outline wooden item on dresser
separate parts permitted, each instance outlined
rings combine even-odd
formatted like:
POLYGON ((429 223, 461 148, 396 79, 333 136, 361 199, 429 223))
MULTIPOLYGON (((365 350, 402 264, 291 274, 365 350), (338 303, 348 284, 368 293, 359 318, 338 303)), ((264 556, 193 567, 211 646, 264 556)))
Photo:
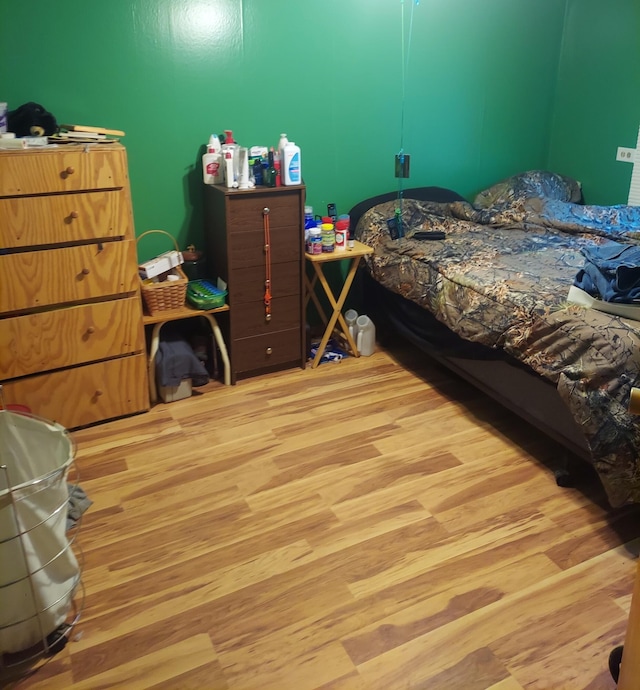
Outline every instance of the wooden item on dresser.
POLYGON ((149 409, 145 345, 130 194, 125 149, 119 144, 107 145, 68 145, 61 148, 0 151, 0 377, 4 402, 29 406, 33 413, 72 428, 149 409))
POLYGON ((232 384, 238 379, 280 369, 306 365, 305 340, 305 324, 303 304, 304 246, 303 220, 304 216, 305 186, 295 186, 235 190, 216 185, 205 187, 205 236, 208 268, 211 280, 221 278, 228 284, 228 300, 230 308, 226 341, 230 351, 232 384), (265 282, 270 268, 270 291, 272 299, 269 314, 265 304, 265 282))

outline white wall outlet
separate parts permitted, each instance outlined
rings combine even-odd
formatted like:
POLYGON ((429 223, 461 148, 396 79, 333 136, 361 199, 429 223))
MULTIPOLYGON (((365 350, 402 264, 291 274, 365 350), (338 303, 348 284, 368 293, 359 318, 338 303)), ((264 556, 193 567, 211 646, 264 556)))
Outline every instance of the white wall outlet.
POLYGON ((619 161, 633 163, 635 159, 636 149, 625 147, 618 147, 617 151, 616 160, 619 161))

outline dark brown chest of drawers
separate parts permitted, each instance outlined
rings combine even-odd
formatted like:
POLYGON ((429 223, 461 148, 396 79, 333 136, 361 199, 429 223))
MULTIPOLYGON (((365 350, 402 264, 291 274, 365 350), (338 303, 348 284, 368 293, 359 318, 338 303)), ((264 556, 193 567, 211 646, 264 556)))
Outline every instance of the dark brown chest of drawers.
POLYGON ((303 309, 304 231, 305 186, 232 190, 222 186, 205 186, 205 237, 208 272, 211 279, 222 278, 228 285, 229 320, 226 338, 230 353, 233 384, 237 379, 286 368, 306 365, 305 340, 305 325, 303 309), (272 301, 269 316, 265 304, 265 283, 270 265, 272 301), (266 247, 265 219, 268 215, 269 252, 266 247))

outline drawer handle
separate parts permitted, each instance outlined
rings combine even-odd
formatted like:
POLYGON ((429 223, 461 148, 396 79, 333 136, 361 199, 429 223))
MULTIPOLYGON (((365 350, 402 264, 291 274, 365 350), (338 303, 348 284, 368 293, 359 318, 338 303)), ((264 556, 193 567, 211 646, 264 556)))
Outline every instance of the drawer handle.
POLYGON ((269 215, 270 211, 270 208, 268 207, 264 207, 263 210, 263 215, 269 215))
POLYGON ((87 335, 91 335, 95 333, 95 327, 91 326, 89 326, 86 331, 87 335))
POLYGON ((95 397, 99 397, 103 395, 103 391, 101 389, 97 389, 95 392, 95 397))
POLYGON ((77 211, 72 211, 69 215, 70 218, 73 219, 77 219, 79 215, 77 211))
POLYGON ((72 166, 68 166, 65 170, 66 175, 70 175, 74 174, 75 170, 76 169, 72 166))
POLYGON ((266 350, 266 355, 270 355, 274 352, 273 351, 271 347, 267 347, 266 350))
POLYGON ((267 313, 265 316, 265 321, 270 323, 272 315, 271 313, 267 313))
POLYGON ((81 270, 81 274, 86 276, 90 274, 90 269, 85 267, 81 270))

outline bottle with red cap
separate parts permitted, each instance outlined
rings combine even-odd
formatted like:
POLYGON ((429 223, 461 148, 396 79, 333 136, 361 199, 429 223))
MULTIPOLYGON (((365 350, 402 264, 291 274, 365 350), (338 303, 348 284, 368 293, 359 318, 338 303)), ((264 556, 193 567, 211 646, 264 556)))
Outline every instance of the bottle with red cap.
POLYGON ((343 250, 346 248, 349 229, 349 221, 345 219, 337 219, 335 226, 335 246, 336 250, 343 250))
MULTIPOLYGON (((222 146, 222 152, 225 163, 225 170, 226 170, 228 158, 231 158, 232 162, 233 178, 232 182, 237 182, 239 175, 239 146, 234 139, 232 130, 224 130, 225 138, 224 144, 222 146), (226 155, 230 152, 231 156, 226 155)), ((227 181, 227 186, 235 186, 227 181)))
POLYGON ((202 156, 203 176, 203 180, 205 184, 222 184, 224 180, 223 169, 223 159, 221 151, 221 147, 219 139, 217 135, 213 134, 210 137, 206 153, 202 156))

